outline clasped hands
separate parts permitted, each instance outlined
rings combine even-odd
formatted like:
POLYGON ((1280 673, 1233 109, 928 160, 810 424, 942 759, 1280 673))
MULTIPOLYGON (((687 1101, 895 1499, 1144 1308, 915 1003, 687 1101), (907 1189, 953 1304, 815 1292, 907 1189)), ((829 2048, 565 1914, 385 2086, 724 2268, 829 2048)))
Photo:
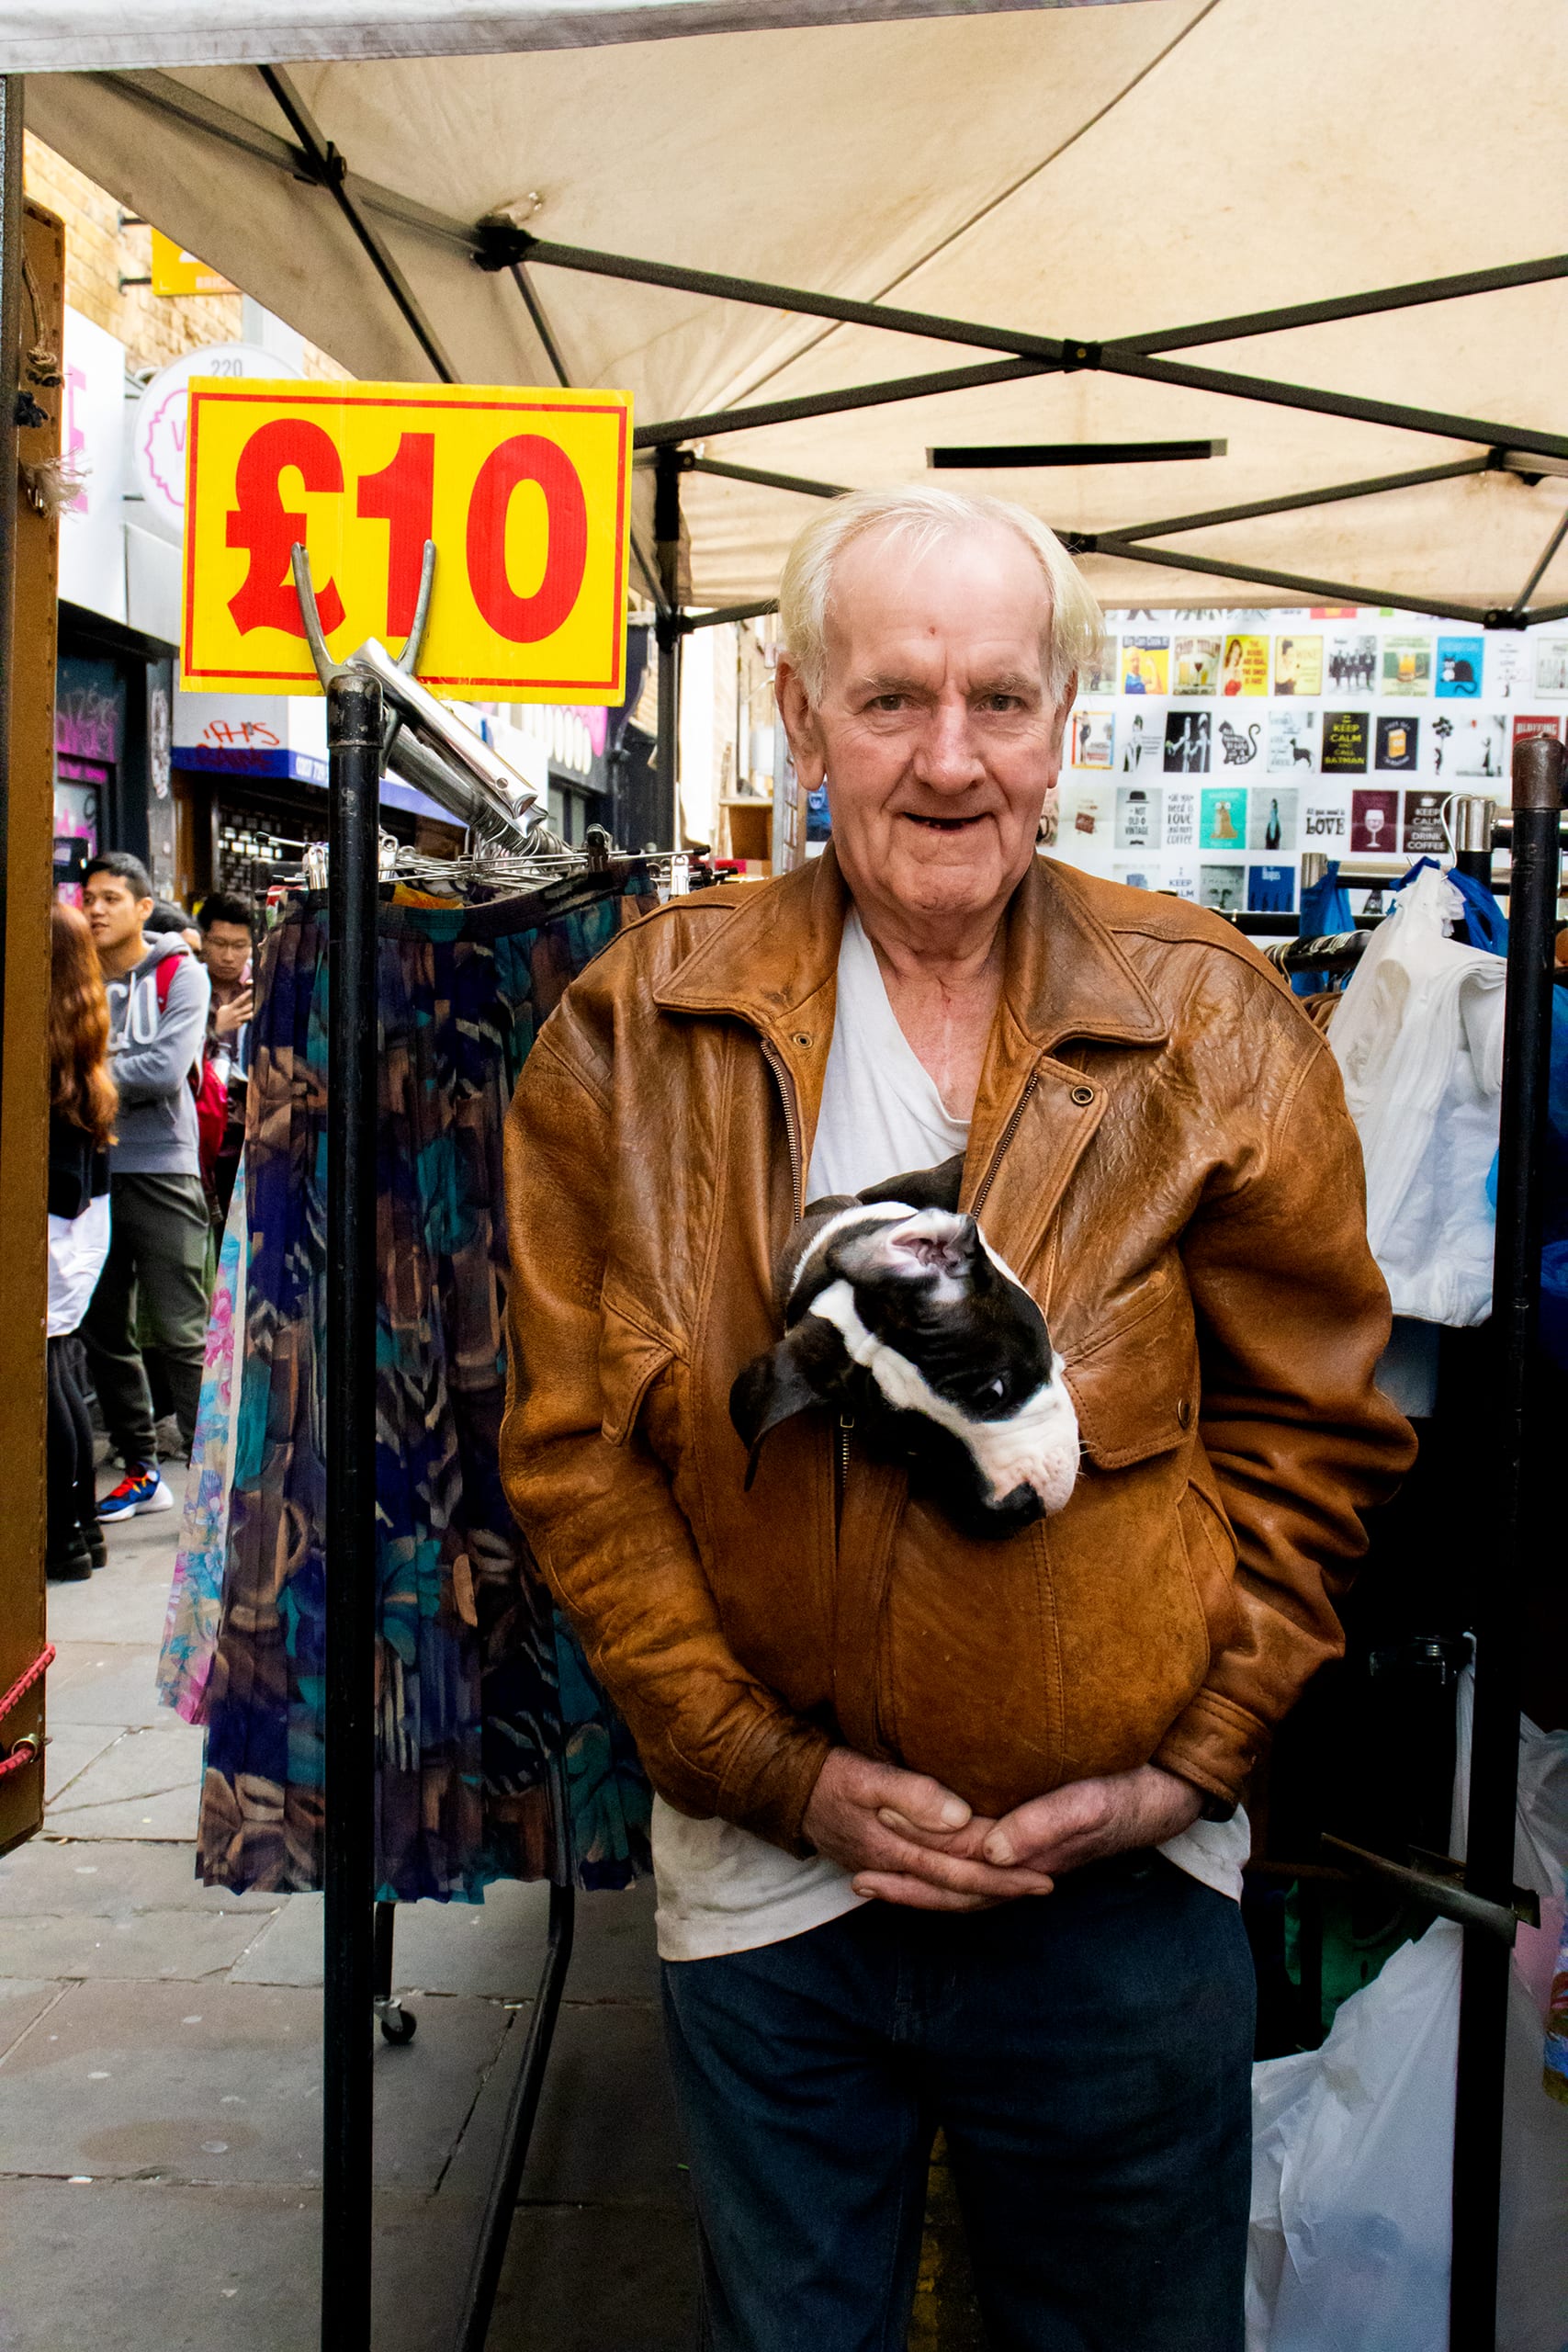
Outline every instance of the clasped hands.
POLYGON ((1201 1810, 1201 1794, 1190 1783, 1155 1765, 1073 1782, 1022 1804, 998 1820, 977 1815, 963 1799, 931 1777, 872 1760, 847 1747, 829 1752, 805 1814, 803 1831, 815 1848, 850 1871, 856 1894, 919 1908, 968 1912, 1026 1895, 1049 1894, 1058 1874, 1111 1854, 1161 1843, 1191 1825, 1201 1810))

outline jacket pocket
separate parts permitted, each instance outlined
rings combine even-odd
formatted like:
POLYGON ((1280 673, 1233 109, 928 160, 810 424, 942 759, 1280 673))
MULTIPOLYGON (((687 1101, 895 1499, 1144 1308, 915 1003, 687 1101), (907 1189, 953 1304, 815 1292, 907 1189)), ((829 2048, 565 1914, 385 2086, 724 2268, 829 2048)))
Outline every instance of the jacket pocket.
POLYGON ((606 1300, 603 1301, 598 1370, 603 1408, 602 1435, 610 1444, 624 1445, 629 1441, 653 1380, 673 1361, 675 1349, 606 1300))
POLYGON ((1093 1340, 1062 1369, 1077 1411, 1083 1452, 1099 1469, 1118 1469, 1157 1456, 1187 1441, 1196 1421, 1199 1386, 1196 1340, 1190 1301, 1183 1284, 1172 1283, 1165 1286, 1149 1306, 1093 1340))
POLYGON ((1204 1623, 1211 1654, 1226 1648, 1235 1637, 1238 1618, 1235 1584, 1237 1552, 1230 1524, 1221 1510, 1196 1483, 1189 1485, 1179 1507, 1179 1517, 1195 1599, 1204 1623))

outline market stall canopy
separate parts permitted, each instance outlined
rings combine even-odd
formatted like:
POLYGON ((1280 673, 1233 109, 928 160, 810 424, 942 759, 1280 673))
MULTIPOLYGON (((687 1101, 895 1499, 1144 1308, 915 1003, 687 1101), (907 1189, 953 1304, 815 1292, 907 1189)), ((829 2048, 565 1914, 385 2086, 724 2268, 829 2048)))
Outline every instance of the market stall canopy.
MULTIPOLYGON (((371 0, 0 0, 0 67, 28 70, 28 120, 46 141, 362 377, 542 382, 630 387, 645 450, 662 439, 714 464, 830 487, 931 479, 1013 494, 1087 546, 1085 568, 1114 604, 1344 601, 1544 616, 1567 610, 1568 557, 1540 564, 1568 514, 1568 177, 1562 170, 1561 91, 1568 85, 1568 10, 1550 0, 1113 0, 1111 5, 953 11, 857 6, 578 5, 528 9, 371 0), (855 387, 951 377, 943 390, 840 407, 855 387)), ((799 491, 699 469, 682 480, 694 602, 722 606, 767 596, 807 503, 799 491)))

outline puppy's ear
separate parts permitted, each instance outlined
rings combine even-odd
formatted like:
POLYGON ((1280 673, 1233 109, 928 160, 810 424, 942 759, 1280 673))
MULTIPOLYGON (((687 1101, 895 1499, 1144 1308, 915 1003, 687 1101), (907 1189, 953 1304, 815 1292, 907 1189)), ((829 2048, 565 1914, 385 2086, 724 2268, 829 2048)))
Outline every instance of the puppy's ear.
POLYGON ((747 1364, 733 1383, 728 1399, 731 1422, 749 1452, 745 1487, 749 1491, 754 1478, 763 1438, 775 1427, 821 1399, 809 1376, 814 1332, 795 1331, 747 1364))
POLYGON ((958 1154, 932 1168, 902 1174, 863 1192, 858 1197, 865 1204, 901 1203, 916 1210, 933 1208, 956 1213, 964 1164, 964 1155, 958 1154))

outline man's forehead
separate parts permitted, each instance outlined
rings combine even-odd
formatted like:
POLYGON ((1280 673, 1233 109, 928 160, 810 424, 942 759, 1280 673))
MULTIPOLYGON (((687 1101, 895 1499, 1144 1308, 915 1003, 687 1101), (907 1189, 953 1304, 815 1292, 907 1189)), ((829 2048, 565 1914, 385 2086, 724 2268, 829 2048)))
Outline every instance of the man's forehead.
POLYGON ((834 652, 860 665, 874 648, 878 669, 888 657, 926 666, 944 650, 992 662, 1027 662, 1032 669, 1050 627, 1051 603, 1048 583, 1031 549, 1010 529, 985 527, 913 548, 901 537, 869 531, 845 549, 833 571, 825 616, 826 635, 834 652))

